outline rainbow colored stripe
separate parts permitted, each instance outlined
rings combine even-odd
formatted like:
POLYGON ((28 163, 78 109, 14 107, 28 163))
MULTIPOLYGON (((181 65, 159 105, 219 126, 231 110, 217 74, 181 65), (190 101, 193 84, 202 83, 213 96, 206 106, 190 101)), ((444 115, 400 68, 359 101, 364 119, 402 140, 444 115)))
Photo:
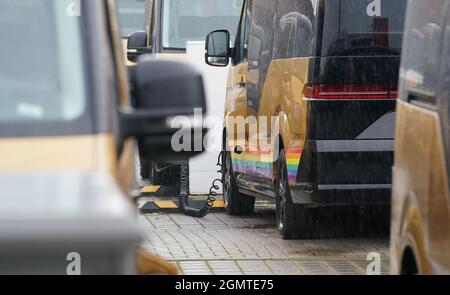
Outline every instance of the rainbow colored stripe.
MULTIPOLYGON (((273 177, 273 171, 274 157, 272 151, 262 151, 256 152, 247 150, 245 153, 240 154, 232 153, 233 167, 234 171, 257 177, 272 179, 273 177)), ((300 148, 288 148, 286 151, 287 171, 290 184, 295 184, 299 165, 300 163, 301 155, 303 150, 300 148)))
POLYGON ((301 148, 288 148, 290 149, 286 149, 287 172, 288 172, 289 183, 293 186, 296 182, 298 167, 300 163, 301 155, 303 151, 301 148))

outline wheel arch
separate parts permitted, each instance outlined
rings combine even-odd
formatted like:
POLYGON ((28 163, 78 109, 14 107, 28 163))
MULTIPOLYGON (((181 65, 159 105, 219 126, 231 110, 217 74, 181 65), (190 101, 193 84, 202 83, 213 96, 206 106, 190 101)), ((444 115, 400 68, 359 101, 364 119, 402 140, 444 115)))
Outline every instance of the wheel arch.
POLYGON ((413 248, 409 246, 407 246, 403 251, 400 267, 400 273, 403 275, 415 275, 420 273, 419 268, 418 261, 414 252, 413 248))

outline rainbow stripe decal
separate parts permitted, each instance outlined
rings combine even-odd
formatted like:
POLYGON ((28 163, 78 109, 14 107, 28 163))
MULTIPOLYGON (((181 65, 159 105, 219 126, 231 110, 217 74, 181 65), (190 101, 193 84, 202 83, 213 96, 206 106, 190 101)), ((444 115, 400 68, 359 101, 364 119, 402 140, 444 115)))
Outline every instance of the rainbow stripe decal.
MULTIPOLYGON (((234 172, 242 173, 253 176, 270 179, 273 178, 273 169, 274 157, 272 152, 264 151, 256 152, 247 150, 245 153, 240 154, 232 153, 233 166, 234 172)), ((289 181, 291 185, 295 184, 302 151, 302 148, 288 148, 286 151, 287 169, 289 181)))
POLYGON ((300 163, 301 155, 303 150, 300 148, 288 148, 286 150, 287 170, 288 174, 289 182, 291 185, 295 185, 297 176, 298 168, 298 167, 300 163))

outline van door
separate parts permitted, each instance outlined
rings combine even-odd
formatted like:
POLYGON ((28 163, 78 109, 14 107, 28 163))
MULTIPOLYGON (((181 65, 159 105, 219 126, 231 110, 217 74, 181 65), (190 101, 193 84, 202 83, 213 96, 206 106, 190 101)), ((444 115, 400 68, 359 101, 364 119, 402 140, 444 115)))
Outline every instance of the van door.
POLYGON ((410 7, 411 15, 408 15, 408 29, 404 44, 401 73, 402 83, 400 89, 403 93, 397 107, 397 124, 395 158, 395 175, 393 193, 393 209, 402 208, 402 213, 396 212, 393 216, 393 224, 398 226, 393 227, 394 236, 403 235, 406 239, 413 238, 418 249, 416 254, 422 273, 440 273, 445 269, 450 269, 449 259, 447 253, 450 246, 450 234, 448 173, 446 167, 447 158, 445 150, 446 131, 448 124, 448 102, 449 84, 445 83, 446 63, 450 46, 442 43, 445 38, 445 44, 450 42, 450 28, 442 27, 444 1, 436 1, 432 4, 413 0, 410 7), (401 225, 395 220, 401 216, 405 219, 401 225), (401 232, 406 228, 408 232, 401 232))
MULTIPOLYGON (((251 21, 252 6, 253 0, 246 0, 243 7, 235 42, 235 47, 233 59, 234 63, 229 72, 225 110, 225 122, 227 133, 227 147, 232 149, 236 147, 243 150, 245 149, 247 140, 247 134, 245 126, 245 121, 248 115, 247 100, 247 84, 248 54, 249 40, 251 21)), ((233 168, 236 175, 243 174, 247 172, 247 166, 244 159, 244 153, 232 151, 233 168)), ((239 181, 239 176, 236 180, 239 181)))
POLYGON ((255 177, 263 181, 272 179, 272 163, 271 150, 266 146, 261 146, 260 143, 269 139, 260 137, 267 137, 267 132, 260 133, 261 127, 267 129, 270 118, 263 118, 266 120, 261 121, 262 117, 258 117, 258 113, 260 106, 261 97, 265 84, 268 71, 272 60, 273 48, 274 28, 273 23, 278 1, 268 0, 260 0, 254 2, 250 35, 250 39, 248 57, 248 81, 247 98, 249 121, 249 136, 248 149, 246 150, 245 157, 246 162, 249 166, 248 175, 255 177), (267 126, 260 126, 260 122, 267 126))
POLYGON ((440 168, 436 174, 430 176, 430 185, 431 189, 434 194, 430 196, 429 202, 430 212, 429 216, 430 220, 429 231, 430 229, 430 254, 435 262, 433 263, 439 273, 450 273, 450 258, 448 254, 448 249, 450 249, 450 191, 449 185, 450 151, 450 6, 447 4, 447 9, 443 24, 440 26, 442 34, 438 37, 443 37, 443 44, 437 41, 437 45, 442 51, 440 55, 436 57, 437 62, 441 65, 441 71, 436 71, 439 75, 440 79, 437 91, 438 95, 437 110, 439 112, 440 126, 440 132, 437 136, 442 138, 442 147, 438 149, 433 153, 432 157, 436 159, 436 166, 440 168))

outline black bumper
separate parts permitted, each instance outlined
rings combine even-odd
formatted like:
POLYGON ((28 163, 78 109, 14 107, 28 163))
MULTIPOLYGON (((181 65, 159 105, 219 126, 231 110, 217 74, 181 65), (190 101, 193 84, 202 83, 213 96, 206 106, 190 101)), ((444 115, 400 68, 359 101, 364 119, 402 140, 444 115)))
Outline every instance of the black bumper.
POLYGON ((295 185, 291 185, 292 196, 294 203, 315 206, 365 205, 377 205, 390 204, 390 194, 392 179, 394 140, 330 140, 318 141, 308 141, 303 151, 298 171, 295 185))

